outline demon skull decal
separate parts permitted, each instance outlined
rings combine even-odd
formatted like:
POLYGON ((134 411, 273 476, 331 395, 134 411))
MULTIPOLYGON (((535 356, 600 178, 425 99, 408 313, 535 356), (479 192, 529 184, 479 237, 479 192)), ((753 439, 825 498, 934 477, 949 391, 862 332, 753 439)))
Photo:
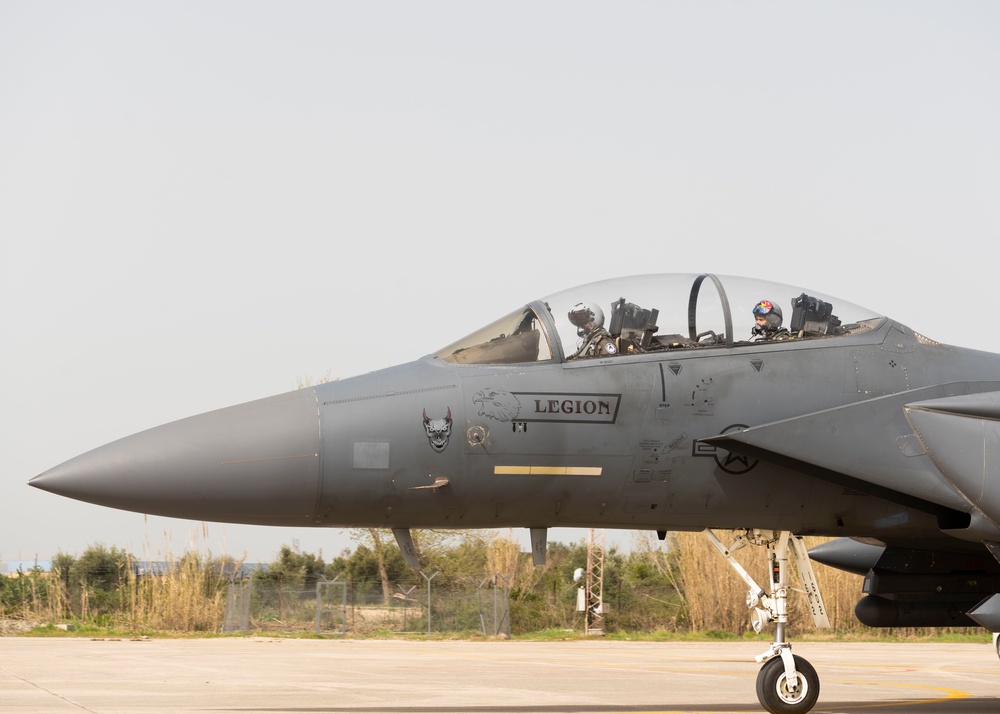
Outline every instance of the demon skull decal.
POLYGON ((423 421, 426 434, 432 449, 437 452, 443 452, 448 445, 452 427, 452 418, 449 406, 445 418, 433 419, 429 418, 425 408, 423 412, 423 421))

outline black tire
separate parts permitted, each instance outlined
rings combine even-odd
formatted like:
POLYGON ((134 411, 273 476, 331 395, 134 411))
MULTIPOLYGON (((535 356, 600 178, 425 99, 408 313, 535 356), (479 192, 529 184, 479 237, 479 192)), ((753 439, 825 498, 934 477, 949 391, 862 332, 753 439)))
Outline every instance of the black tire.
POLYGON ((786 676, 784 663, 781 657, 774 657, 763 665, 757 677, 756 688, 758 699, 762 706, 772 714, 804 714, 812 709, 818 698, 820 688, 818 675, 812 665, 807 660, 797 656, 793 656, 796 672, 800 676, 801 690, 791 693, 786 686, 786 676))

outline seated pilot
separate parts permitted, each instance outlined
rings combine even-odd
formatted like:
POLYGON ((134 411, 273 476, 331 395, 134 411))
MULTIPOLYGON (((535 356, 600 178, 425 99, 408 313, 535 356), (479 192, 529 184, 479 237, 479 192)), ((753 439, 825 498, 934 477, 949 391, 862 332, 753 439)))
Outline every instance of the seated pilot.
POLYGON ((577 334, 580 339, 577 351, 571 358, 586 357, 611 356, 616 355, 618 351, 615 341, 604 327, 604 314, 599 306, 581 302, 576 305, 569 311, 568 316, 571 323, 577 327, 577 334))
POLYGON ((790 339, 791 335, 787 329, 782 327, 782 313, 780 307, 768 300, 764 299, 757 303, 752 310, 756 323, 752 330, 752 341, 766 341, 790 339))

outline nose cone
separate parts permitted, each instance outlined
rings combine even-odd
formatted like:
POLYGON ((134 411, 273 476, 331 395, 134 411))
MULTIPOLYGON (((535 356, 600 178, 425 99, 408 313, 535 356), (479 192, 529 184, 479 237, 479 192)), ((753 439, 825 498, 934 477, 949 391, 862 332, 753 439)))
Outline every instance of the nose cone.
POLYGON ((80 455, 30 480, 29 485, 64 496, 114 508, 170 517, 236 523, 303 526, 313 524, 320 485, 320 428, 315 390, 305 389, 187 418, 132 435, 80 455))

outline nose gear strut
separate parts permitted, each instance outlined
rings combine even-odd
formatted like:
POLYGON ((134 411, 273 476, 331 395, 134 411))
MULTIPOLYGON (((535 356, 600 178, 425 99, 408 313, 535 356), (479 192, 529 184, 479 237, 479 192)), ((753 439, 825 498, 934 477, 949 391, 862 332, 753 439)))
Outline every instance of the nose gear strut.
POLYGON ((790 587, 788 582, 789 554, 793 558, 806 594, 815 624, 819 628, 829 628, 830 624, 814 573, 803 540, 787 531, 748 530, 737 536, 727 548, 711 530, 704 531, 710 542, 748 585, 747 606, 752 610, 751 623, 756 633, 760 633, 766 623, 773 622, 775 626, 774 639, 768 650, 755 658, 757 662, 763 664, 758 675, 756 689, 760 704, 772 714, 805 714, 815 705, 819 692, 819 678, 809 661, 791 653, 791 644, 785 640, 788 617, 788 594, 790 587), (766 547, 770 573, 768 590, 759 586, 732 554, 747 545, 766 547))

